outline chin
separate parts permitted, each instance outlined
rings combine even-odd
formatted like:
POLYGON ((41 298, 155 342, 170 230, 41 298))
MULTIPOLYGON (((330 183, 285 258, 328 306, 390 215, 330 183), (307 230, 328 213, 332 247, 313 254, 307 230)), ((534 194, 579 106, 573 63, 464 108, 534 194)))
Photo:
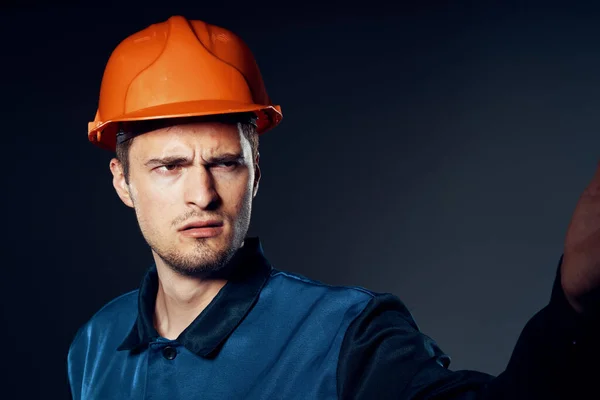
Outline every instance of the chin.
POLYGON ((217 249, 216 251, 209 250, 202 253, 192 252, 184 256, 174 257, 168 257, 164 259, 171 267, 175 271, 183 275, 197 277, 208 277, 224 269, 233 256, 235 252, 231 247, 217 249))

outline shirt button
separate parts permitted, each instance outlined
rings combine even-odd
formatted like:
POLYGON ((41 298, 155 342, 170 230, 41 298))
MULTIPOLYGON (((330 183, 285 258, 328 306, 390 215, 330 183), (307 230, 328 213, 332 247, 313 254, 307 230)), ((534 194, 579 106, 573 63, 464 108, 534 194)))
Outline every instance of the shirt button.
POLYGON ((177 353, 177 351, 174 347, 170 346, 166 346, 163 350, 163 354, 164 358, 168 360, 172 360, 176 357, 177 353))

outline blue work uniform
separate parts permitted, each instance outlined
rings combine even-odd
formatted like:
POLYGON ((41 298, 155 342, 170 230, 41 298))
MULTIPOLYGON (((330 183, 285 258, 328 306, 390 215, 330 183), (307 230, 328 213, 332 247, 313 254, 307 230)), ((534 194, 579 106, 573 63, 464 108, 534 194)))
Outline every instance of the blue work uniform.
POLYGON ((102 308, 77 332, 68 353, 68 376, 72 395, 74 399, 344 399, 550 399, 583 389, 592 375, 598 379, 587 358, 600 354, 593 338, 598 333, 596 319, 584 318, 571 310, 556 280, 550 303, 528 322, 520 337, 506 370, 497 377, 477 371, 453 371, 449 369, 450 359, 431 338, 420 331, 406 306, 394 295, 374 292, 357 287, 332 286, 273 268, 265 257, 258 238, 248 238, 228 266, 228 281, 212 301, 175 341, 160 336, 152 323, 159 279, 154 265, 148 269, 139 289, 116 298, 102 308))

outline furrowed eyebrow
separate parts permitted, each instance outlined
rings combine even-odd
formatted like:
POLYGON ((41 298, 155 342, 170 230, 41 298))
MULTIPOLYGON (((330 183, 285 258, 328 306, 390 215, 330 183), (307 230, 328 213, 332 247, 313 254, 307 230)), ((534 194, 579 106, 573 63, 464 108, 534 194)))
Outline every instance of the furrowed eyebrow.
POLYGON ((211 164, 216 164, 226 162, 240 162, 244 160, 244 158, 242 154, 236 153, 228 153, 226 154, 220 155, 212 157, 209 157, 206 161, 211 164))
MULTIPOLYGON (((168 156, 161 158, 154 158, 147 161, 144 165, 148 167, 158 166, 163 165, 168 165, 183 164, 191 162, 187 157, 179 156, 168 156)), ((228 153, 208 158, 206 162, 210 164, 216 164, 226 162, 242 162, 244 159, 243 155, 238 153, 228 153)))
POLYGON ((184 163, 189 162, 189 159, 185 157, 179 156, 167 156, 169 157, 158 158, 154 158, 147 161, 144 165, 147 166, 170 165, 175 164, 180 164, 184 163))

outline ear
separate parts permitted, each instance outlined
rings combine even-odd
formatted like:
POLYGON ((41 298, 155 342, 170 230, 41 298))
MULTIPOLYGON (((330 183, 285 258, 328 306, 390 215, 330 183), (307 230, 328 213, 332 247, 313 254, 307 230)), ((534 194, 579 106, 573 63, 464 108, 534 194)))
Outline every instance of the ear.
POLYGON ((119 197, 123 202, 126 205, 133 208, 134 206, 129 189, 129 185, 126 182, 122 165, 118 159, 114 158, 110 160, 110 169, 113 175, 113 185, 119 197))
POLYGON ((255 173, 254 181, 253 186, 253 198, 257 195, 261 173, 259 165, 259 161, 260 155, 261 154, 257 153, 254 165, 255 173))

